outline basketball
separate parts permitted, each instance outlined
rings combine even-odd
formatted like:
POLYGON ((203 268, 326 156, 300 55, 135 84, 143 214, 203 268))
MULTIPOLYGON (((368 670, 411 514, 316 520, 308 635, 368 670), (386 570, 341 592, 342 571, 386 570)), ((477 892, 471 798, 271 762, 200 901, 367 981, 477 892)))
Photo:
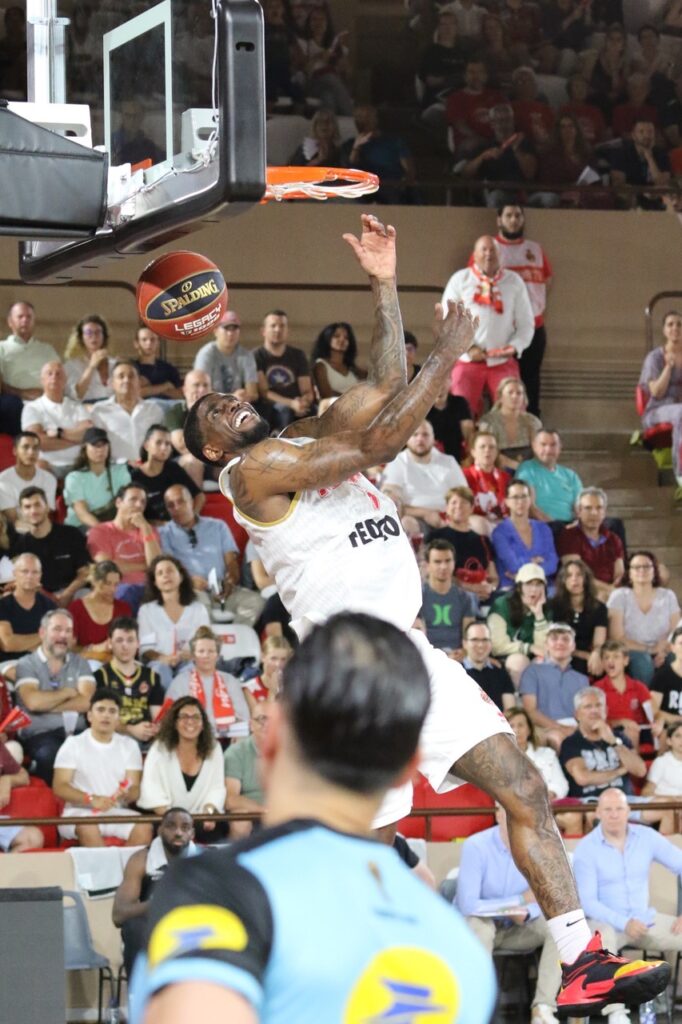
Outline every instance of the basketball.
POLYGON ((150 329, 168 340, 185 341, 199 339, 211 333, 221 320, 227 308, 228 292, 222 273, 209 259, 197 253, 180 250, 163 255, 149 263, 140 276, 137 286, 137 302, 140 318, 150 329))

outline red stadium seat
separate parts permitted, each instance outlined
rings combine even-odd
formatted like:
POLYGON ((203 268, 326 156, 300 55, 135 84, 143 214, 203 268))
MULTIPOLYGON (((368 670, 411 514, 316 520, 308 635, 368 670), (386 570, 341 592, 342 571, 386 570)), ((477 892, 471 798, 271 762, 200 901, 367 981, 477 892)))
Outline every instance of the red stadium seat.
POLYGON ((221 493, 215 492, 206 493, 206 500, 200 515, 214 518, 221 519, 227 524, 233 536, 241 558, 248 542, 248 535, 242 526, 238 524, 234 516, 234 506, 221 493))
MULTIPOLYGON (((655 450, 669 448, 672 443, 672 424, 668 423, 661 423, 654 426, 647 428, 642 431, 642 441, 645 447, 649 450, 655 450)), ((643 416, 648 400, 648 393, 646 388, 642 385, 636 386, 635 398, 636 410, 639 416, 643 416)))
MULTIPOLYGON (((45 782, 35 777, 30 777, 29 785, 12 788, 10 800, 3 813, 10 816, 30 818, 53 817, 60 815, 64 804, 55 795, 45 782)), ((59 842, 57 827, 53 825, 39 826, 45 838, 45 848, 58 848, 59 842)))
POLYGON ((676 176, 682 175, 682 147, 679 146, 672 149, 668 152, 668 157, 672 174, 676 176))
MULTIPOLYGON (((413 810, 425 807, 451 808, 494 806, 494 801, 487 793, 468 783, 444 794, 437 794, 423 776, 419 775, 414 787, 413 810)), ((494 822, 492 815, 484 815, 440 816, 431 818, 431 841, 447 841, 468 836, 492 826, 494 822)), ((408 838, 426 838, 426 818, 414 817, 407 817, 398 823, 398 831, 408 838)))
POLYGON ((0 433, 0 471, 13 466, 15 461, 13 449, 14 440, 12 436, 4 433, 0 433))

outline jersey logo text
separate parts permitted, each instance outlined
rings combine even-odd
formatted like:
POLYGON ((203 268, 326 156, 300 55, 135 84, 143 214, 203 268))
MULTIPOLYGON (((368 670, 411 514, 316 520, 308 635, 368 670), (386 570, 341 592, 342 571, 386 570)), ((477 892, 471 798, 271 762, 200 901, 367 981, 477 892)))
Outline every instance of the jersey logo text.
POLYGON ((388 515, 380 519, 368 519, 355 523, 355 528, 349 535, 349 539, 353 548, 357 548, 359 544, 366 545, 380 539, 385 541, 400 534, 400 525, 392 516, 388 515))

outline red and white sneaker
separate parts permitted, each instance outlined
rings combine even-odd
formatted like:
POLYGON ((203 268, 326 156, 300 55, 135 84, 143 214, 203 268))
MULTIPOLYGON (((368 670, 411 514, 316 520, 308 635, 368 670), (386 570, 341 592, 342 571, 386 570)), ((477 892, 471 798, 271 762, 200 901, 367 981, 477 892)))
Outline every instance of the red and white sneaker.
POLYGON ((669 964, 665 961, 628 960, 603 949, 600 932, 595 932, 594 936, 582 954, 571 964, 562 964, 562 984, 557 999, 557 1015, 566 1016, 585 1017, 611 1003, 640 1004, 651 1000, 667 986, 671 972, 669 964))

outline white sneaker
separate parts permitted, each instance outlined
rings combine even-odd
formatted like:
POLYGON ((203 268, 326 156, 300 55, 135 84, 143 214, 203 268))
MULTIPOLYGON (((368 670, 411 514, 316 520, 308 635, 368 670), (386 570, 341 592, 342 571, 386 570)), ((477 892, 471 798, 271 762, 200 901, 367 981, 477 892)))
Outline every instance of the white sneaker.
POLYGON ((546 1004, 536 1004, 532 1007, 531 1024, 560 1024, 556 1016, 552 1007, 546 1004))

